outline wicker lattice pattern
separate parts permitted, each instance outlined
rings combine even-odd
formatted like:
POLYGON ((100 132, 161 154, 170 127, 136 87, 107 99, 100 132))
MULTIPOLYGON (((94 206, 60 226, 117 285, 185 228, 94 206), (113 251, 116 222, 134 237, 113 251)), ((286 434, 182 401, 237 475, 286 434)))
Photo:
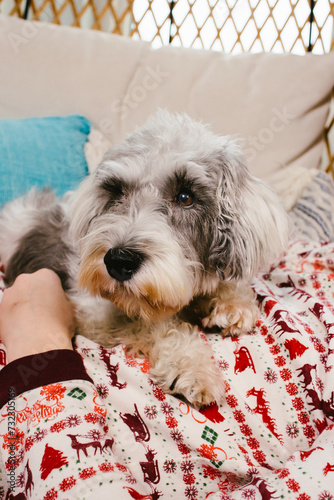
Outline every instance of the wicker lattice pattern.
MULTIPOLYGON (((308 50, 310 30, 310 0, 177 0, 173 2, 166 0, 31 0, 28 19, 31 19, 100 30, 126 35, 152 42, 156 46, 169 44, 218 50, 230 53, 267 51, 303 53, 308 50)), ((312 48, 315 53, 329 52, 333 44, 332 36, 334 12, 334 0, 316 0, 312 25, 312 48)), ((10 15, 22 16, 26 5, 26 0, 0 0, 0 12, 10 15)))

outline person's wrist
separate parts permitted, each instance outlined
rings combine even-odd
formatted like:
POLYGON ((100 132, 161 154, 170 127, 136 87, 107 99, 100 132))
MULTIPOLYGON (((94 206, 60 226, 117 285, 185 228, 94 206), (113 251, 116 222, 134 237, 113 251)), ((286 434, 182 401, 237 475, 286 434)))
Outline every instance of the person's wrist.
POLYGON ((12 342, 10 341, 6 343, 6 358, 8 363, 25 356, 34 355, 53 350, 59 350, 64 349, 73 350, 72 342, 66 333, 59 331, 51 336, 47 336, 42 339, 25 339, 21 338, 19 342, 12 342))

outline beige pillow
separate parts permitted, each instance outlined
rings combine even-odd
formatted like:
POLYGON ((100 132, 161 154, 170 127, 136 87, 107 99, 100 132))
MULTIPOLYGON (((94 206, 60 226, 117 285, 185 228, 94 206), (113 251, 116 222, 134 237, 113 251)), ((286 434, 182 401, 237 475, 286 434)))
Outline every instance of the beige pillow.
POLYGON ((40 23, 25 22, 12 17, 0 16, 0 118, 66 114, 75 113, 83 114, 102 130, 107 140, 114 144, 120 141, 159 107, 165 107, 172 111, 186 112, 196 119, 209 123, 215 132, 222 135, 231 134, 239 136, 251 170, 256 175, 266 179, 283 167, 298 165, 309 169, 319 167, 322 149, 321 136, 328 114, 331 90, 334 84, 334 53, 323 56, 310 55, 244 54, 235 56, 201 50, 166 47, 154 50, 147 43, 102 33, 40 23))

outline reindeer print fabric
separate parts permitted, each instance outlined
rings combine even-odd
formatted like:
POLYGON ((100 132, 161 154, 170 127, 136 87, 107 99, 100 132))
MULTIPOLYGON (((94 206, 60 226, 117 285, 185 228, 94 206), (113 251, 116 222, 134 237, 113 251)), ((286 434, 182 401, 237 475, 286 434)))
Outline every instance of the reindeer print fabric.
MULTIPOLYGON (((70 381, 62 380, 60 360, 59 381, 24 392, 3 406, 0 413, 1 475, 0 498, 13 499, 35 498, 39 500, 108 498, 127 499, 177 499, 268 500, 280 498, 302 500, 334 500, 334 243, 297 242, 291 244, 286 256, 267 273, 259 276, 253 283, 262 311, 261 317, 251 333, 238 338, 224 338, 217 334, 202 336, 203 343, 209 343, 225 384, 225 399, 220 406, 214 404, 197 411, 184 402, 163 392, 149 377, 149 366, 145 360, 127 357, 122 346, 106 350, 84 337, 76 337, 76 348, 92 381, 79 379, 70 381), (13 443, 9 417, 14 409, 15 439, 13 443), (14 489, 10 490, 10 478, 14 480, 14 489)), ((0 362, 5 365, 5 351, 0 350, 0 362)))

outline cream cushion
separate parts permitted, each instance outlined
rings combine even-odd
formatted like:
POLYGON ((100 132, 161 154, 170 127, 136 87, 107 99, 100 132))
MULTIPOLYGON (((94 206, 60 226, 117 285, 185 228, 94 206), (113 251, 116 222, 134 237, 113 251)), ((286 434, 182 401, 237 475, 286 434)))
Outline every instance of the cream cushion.
POLYGON ((161 107, 177 112, 186 112, 194 118, 209 123, 214 132, 224 135, 230 134, 239 136, 251 171, 259 177, 267 178, 284 167, 299 166, 309 169, 319 167, 322 149, 322 133, 328 114, 331 91, 334 84, 334 53, 323 56, 310 55, 244 54, 235 56, 201 50, 166 47, 154 49, 147 43, 99 32, 32 22, 25 22, 13 17, 0 16, 0 118, 58 115, 77 113, 85 116, 102 131, 107 141, 115 145, 145 121, 147 117, 161 107))

